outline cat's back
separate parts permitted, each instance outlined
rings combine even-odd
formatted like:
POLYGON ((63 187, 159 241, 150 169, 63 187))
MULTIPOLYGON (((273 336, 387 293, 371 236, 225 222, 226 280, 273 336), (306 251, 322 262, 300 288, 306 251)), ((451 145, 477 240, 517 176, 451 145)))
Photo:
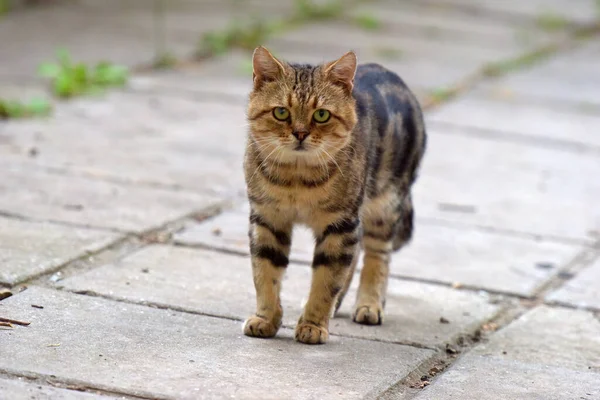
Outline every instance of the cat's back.
POLYGON ((398 75, 379 64, 373 63, 359 65, 356 72, 353 94, 357 101, 357 105, 359 117, 370 117, 370 112, 374 113, 376 117, 386 120, 384 113, 388 115, 399 113, 407 117, 411 116, 414 119, 422 118, 422 113, 418 102, 415 96, 403 80, 398 75))
POLYGON ((417 98, 407 85, 397 74, 378 64, 371 63, 359 65, 356 72, 353 93, 356 103, 358 122, 356 133, 368 142, 368 192, 371 198, 377 195, 378 188, 385 187, 389 181, 404 182, 412 182, 426 146, 426 134, 422 111, 417 98))

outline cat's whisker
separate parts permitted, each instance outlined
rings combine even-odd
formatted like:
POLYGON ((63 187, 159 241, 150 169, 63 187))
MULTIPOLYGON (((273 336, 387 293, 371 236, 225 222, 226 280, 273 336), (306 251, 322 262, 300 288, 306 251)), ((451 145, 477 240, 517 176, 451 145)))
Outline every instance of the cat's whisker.
POLYGON ((343 172, 341 168, 335 159, 323 148, 321 150, 329 157, 336 166, 340 172, 341 176, 344 177, 344 176, 343 172))
POLYGON ((253 179, 256 174, 262 167, 267 161, 270 156, 277 151, 281 149, 280 145, 279 147, 278 145, 277 147, 269 153, 256 169, 250 178, 247 185, 250 185, 253 179))

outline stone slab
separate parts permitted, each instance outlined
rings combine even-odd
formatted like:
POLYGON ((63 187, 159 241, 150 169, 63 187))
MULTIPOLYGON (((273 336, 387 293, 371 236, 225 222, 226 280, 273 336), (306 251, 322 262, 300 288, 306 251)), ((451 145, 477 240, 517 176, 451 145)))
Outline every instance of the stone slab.
POLYGON ((240 322, 123 303, 40 288, 31 288, 2 302, 2 316, 30 321, 31 325, 0 332, 3 344, 0 348, 0 368, 11 371, 26 371, 47 376, 51 374, 60 379, 85 383, 90 388, 105 389, 152 398, 161 397, 192 399, 233 397, 242 399, 275 398, 305 399, 310 398, 358 398, 372 391, 378 392, 400 379, 422 361, 432 355, 432 351, 387 343, 335 337, 325 346, 305 346, 293 341, 293 332, 285 329, 277 340, 260 340, 242 336, 240 322), (30 308, 31 303, 45 305, 43 310, 30 308))
POLYGON ((493 42, 502 46, 524 49, 533 44, 539 44, 560 34, 559 32, 548 32, 541 30, 529 21, 524 21, 520 19, 499 18, 489 13, 474 12, 461 7, 448 7, 416 1, 408 2, 400 2, 382 1, 377 3, 361 4, 349 11, 349 15, 354 18, 369 16, 373 17, 379 21, 380 25, 379 31, 388 34, 409 37, 428 37, 436 39, 453 39, 458 42, 480 44, 493 42))
POLYGON ((58 106, 52 119, 13 121, 5 123, 0 129, 0 152, 3 160, 32 163, 44 167, 58 168, 93 177, 127 182, 166 186, 216 194, 230 194, 243 188, 243 175, 242 162, 245 140, 245 106, 202 102, 186 96, 169 96, 164 93, 145 93, 141 95, 122 92, 114 92, 98 98, 83 98, 58 106), (35 157, 31 156, 31 150, 35 149, 35 157))
POLYGON ((69 227, 50 223, 37 223, 0 217, 0 274, 0 283, 8 285, 14 285, 29 278, 49 271, 71 260, 102 248, 120 237, 115 233, 69 227))
POLYGON ((83 392, 42 385, 21 379, 6 379, 0 378, 0 396, 5 399, 18 400, 107 400, 113 400, 120 397, 107 396, 99 394, 83 392))
MULTIPOLYGON (((209 315, 216 315, 243 320, 255 311, 255 294, 249 258, 219 253, 211 251, 163 246, 152 246, 112 264, 61 281, 59 285, 69 290, 87 293, 92 292, 116 298, 180 308, 209 315)), ((379 327, 368 327, 355 324, 350 319, 358 281, 356 276, 338 317, 330 322, 330 330, 332 334, 403 343, 417 343, 427 347, 441 346, 460 334, 476 328, 496 312, 498 307, 488 303, 487 297, 471 293, 455 291, 447 288, 424 284, 391 280, 388 288, 385 323, 379 327), (440 323, 441 316, 451 322, 447 324, 440 323)), ((309 292, 311 271, 310 267, 292 264, 288 268, 283 284, 282 303, 284 310, 284 325, 294 327, 301 312, 301 307, 309 292)))
POLYGON ((589 43, 559 53, 547 61, 530 68, 525 68, 502 79, 492 81, 481 86, 481 88, 476 91, 488 95, 499 93, 516 97, 563 103, 580 108, 580 110, 600 114, 600 81, 592 78, 596 75, 596 66, 600 57, 600 44, 595 40, 590 40, 589 43))
POLYGON ((547 295, 546 299, 549 301, 579 307, 600 309, 600 260, 596 260, 595 263, 578 273, 576 277, 568 281, 558 290, 547 295))
MULTIPOLYGON (((432 385, 427 387, 415 397, 410 397, 417 400, 454 399, 501 400, 564 400, 571 399, 592 400, 600 397, 600 374, 589 372, 575 371, 564 368, 528 364, 516 361, 502 360, 480 356, 468 355, 461 359, 450 369, 444 372, 432 385)), ((390 394, 386 399, 400 399, 404 397, 394 397, 390 394)))
POLYGON ((281 34, 267 42, 282 48, 285 44, 289 48, 308 50, 316 48, 327 49, 344 53, 349 48, 357 50, 370 49, 381 47, 398 50, 408 57, 415 55, 426 57, 444 64, 462 64, 467 60, 481 63, 500 60, 518 54, 519 50, 510 45, 499 44, 495 46, 480 44, 467 43, 444 37, 389 35, 384 32, 375 32, 362 30, 347 24, 334 22, 326 24, 307 24, 298 29, 281 34), (315 43, 314 37, 319 37, 319 43, 315 43))
POLYGON ((414 191, 416 215, 460 224, 482 226, 500 230, 526 232, 543 237, 565 238, 592 243, 600 225, 600 208, 595 206, 600 195, 600 180, 596 179, 600 170, 600 158, 596 154, 564 152, 558 149, 537 147, 486 138, 477 138, 446 134, 438 127, 430 127, 427 152, 414 191))
POLYGON ((593 149, 600 153, 600 135, 596 134, 600 129, 600 113, 596 115, 558 107, 551 107, 524 101, 518 97, 508 94, 505 99, 475 95, 462 96, 429 112, 427 116, 428 123, 434 126, 440 122, 439 131, 459 132, 462 127, 470 128, 492 134, 499 139, 514 140, 516 135, 532 138, 531 144, 543 146, 550 141, 563 148, 570 145, 576 151, 583 151, 589 149, 593 149))
MULTIPOLYGON (((392 258, 391 275, 443 282, 451 284, 457 283, 483 289, 527 296, 540 284, 551 276, 554 270, 570 261, 580 249, 576 246, 559 244, 543 240, 535 240, 496 234, 470 228, 459 228, 417 220, 414 236, 412 242, 392 258)), ((249 255, 249 246, 247 234, 248 224, 248 205, 244 203, 241 207, 225 212, 203 223, 190 226, 185 230, 176 234, 175 239, 177 243, 189 246, 202 246, 241 254, 249 255)), ((314 246, 312 235, 306 228, 297 227, 293 236, 290 260, 303 263, 311 263, 314 246)))
POLYGON ((474 349, 475 354, 535 364, 567 368, 580 371, 593 371, 600 374, 600 320, 590 312, 556 307, 540 306, 530 311, 505 328, 495 333, 488 342, 474 349))
POLYGON ((600 322, 592 313, 574 310, 541 306, 530 311, 514 322, 491 336, 489 342, 475 348, 419 395, 416 399, 461 398, 494 399, 570 399, 597 399, 600 395, 600 322))
POLYGON ((65 222, 93 227, 139 232, 155 227, 188 214, 219 203, 216 197, 204 194, 116 183, 104 180, 50 173, 34 166, 28 165, 0 162, 0 211, 36 220, 65 222))

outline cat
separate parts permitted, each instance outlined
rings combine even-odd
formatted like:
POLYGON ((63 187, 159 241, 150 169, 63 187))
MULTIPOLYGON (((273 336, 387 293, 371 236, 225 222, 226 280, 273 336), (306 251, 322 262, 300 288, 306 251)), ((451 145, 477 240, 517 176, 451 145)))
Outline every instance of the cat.
POLYGON ((277 59, 261 45, 253 53, 253 88, 250 93, 247 114, 249 129, 244 164, 247 193, 250 204, 249 229, 251 261, 257 301, 256 313, 244 322, 244 335, 267 338, 275 336, 281 324, 283 312, 280 301, 281 281, 287 266, 294 224, 305 224, 314 231, 315 245, 309 298, 295 328, 295 340, 308 344, 321 344, 327 342, 329 320, 337 311, 351 283, 360 250, 364 249, 363 265, 353 318, 356 323, 374 325, 382 324, 391 254, 410 241, 413 229, 413 210, 411 190, 426 147, 426 135, 422 112, 418 100, 398 75, 377 64, 357 65, 357 56, 351 51, 334 61, 319 65, 291 64, 277 59))

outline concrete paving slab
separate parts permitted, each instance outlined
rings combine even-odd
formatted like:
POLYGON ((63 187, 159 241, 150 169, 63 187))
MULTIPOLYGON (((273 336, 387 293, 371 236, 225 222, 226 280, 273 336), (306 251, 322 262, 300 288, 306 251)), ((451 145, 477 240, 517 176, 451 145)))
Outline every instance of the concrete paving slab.
POLYGON ((491 336, 489 342, 479 345, 438 378, 433 385, 422 391, 416 398, 421 399, 462 398, 485 399, 561 399, 596 399, 600 394, 600 321, 588 312, 542 306, 530 311, 503 329, 491 336))
POLYGON ((11 286, 37 275, 47 272, 69 261, 100 249, 119 238, 116 233, 76 228, 49 223, 37 223, 0 217, 0 266, 0 283, 11 286))
POLYGON ((567 368, 574 370, 600 372, 600 320, 590 312, 555 307, 541 306, 530 311, 508 326, 494 334, 488 343, 479 346, 473 350, 474 354, 518 361, 526 363, 567 368))
POLYGON ((427 153, 415 187, 415 207, 417 216, 463 224, 473 224, 502 230, 528 232, 537 235, 573 239, 592 243, 600 225, 600 209, 595 206, 600 195, 600 181, 596 178, 600 170, 600 158, 593 154, 576 154, 555 149, 536 147, 486 138, 478 139, 456 135, 443 134, 439 127, 430 127, 427 153))
POLYGON ((306 399, 311 398, 355 398, 380 391, 403 377, 418 364, 432 355, 433 351, 386 343, 335 337, 325 346, 305 346, 293 341, 293 331, 283 329, 279 339, 260 340, 243 336, 239 322, 141 306, 40 288, 31 288, 2 302, 2 315, 29 321, 31 325, 0 332, 4 345, 0 349, 0 368, 10 371, 26 371, 44 376, 53 375, 60 379, 86 383, 87 387, 113 390, 140 396, 192 399, 234 397, 243 399, 274 398, 306 399), (44 310, 30 308, 31 303, 44 304, 44 310))
POLYGON ((600 113, 596 115, 558 107, 552 108, 543 105, 525 101, 509 94, 505 99, 485 97, 481 95, 470 95, 462 96, 428 113, 428 122, 431 126, 440 123, 438 131, 459 132, 463 126, 489 134, 498 139, 517 140, 527 137, 531 138, 530 143, 534 145, 544 146, 548 143, 575 151, 581 151, 594 149, 600 153, 600 135, 596 134, 600 129, 600 113))
POLYGON ((600 46, 595 39, 578 47, 559 53, 546 62, 531 68, 527 68, 501 79, 484 84, 477 92, 493 96, 498 94, 549 101, 566 103, 572 106, 578 107, 583 111, 595 110, 596 115, 600 106, 600 82, 592 77, 596 75, 596 67, 600 46))
MULTIPOLYGON (((451 284, 457 283, 489 290, 527 296, 540 284, 552 275, 555 269, 569 262, 580 250, 578 246, 566 245, 540 240, 535 240, 491 233, 471 228, 459 228, 417 220, 414 237, 411 243, 392 258, 391 275, 443 282, 451 284)), ((208 247, 240 254, 249 255, 249 246, 247 234, 248 224, 247 203, 240 207, 223 213, 209 221, 189 227, 185 230, 176 234, 175 241, 181 245, 208 247)), ((306 228, 298 227, 294 233, 290 260, 311 264, 314 246, 312 235, 306 228)))
POLYGON ((93 227, 137 232, 156 227, 190 213, 220 203, 216 197, 204 194, 114 183, 103 180, 49 173, 30 165, 9 164, 0 162, 0 211, 11 214, 37 220, 65 222, 93 227))
POLYGON ((0 152, 4 160, 24 161, 44 167, 60 168, 93 177, 133 183, 159 184, 177 188, 185 187, 191 190, 220 194, 236 191, 243 187, 242 160, 245 142, 245 108, 241 105, 237 106, 196 101, 192 98, 167 96, 162 93, 140 95, 121 92, 114 92, 98 98, 84 98, 58 106, 55 117, 49 120, 10 121, 0 127, 0 152), (31 156, 31 150, 35 148, 35 157, 31 156))
POLYGON ((524 49, 534 44, 540 44, 561 34, 557 31, 548 32, 541 29, 529 21, 518 19, 500 18, 490 13, 474 12, 463 7, 451 7, 423 2, 401 2, 381 1, 374 3, 360 4, 349 12, 352 17, 361 19, 368 15, 379 22, 379 29, 371 30, 387 33, 397 34, 406 37, 423 37, 452 39, 465 43, 482 44, 491 42, 504 46, 524 49))
MULTIPOLYGON (((520 400, 524 399, 539 400, 559 400, 574 399, 591 400, 600 397, 600 374, 589 372, 575 371, 564 368, 528 364, 516 361, 498 359, 481 356, 467 355, 437 379, 432 385, 427 387, 415 397, 410 397, 417 400, 458 399, 496 400, 500 398, 504 400, 520 400)), ((394 398, 391 390, 391 394, 383 399, 391 398, 402 399, 401 395, 394 398)))
MULTIPOLYGON (((116 298, 174 307, 210 315, 217 315, 243 320, 254 312, 255 298, 249 258, 203 250, 181 248, 165 246, 152 246, 112 264, 60 281, 60 286, 76 292, 92 292, 116 298)), ((413 282, 391 280, 389 284, 384 325, 379 327, 368 327, 355 324, 350 318, 359 280, 355 277, 352 287, 342 307, 340 317, 331 321, 330 328, 331 333, 340 335, 403 343, 414 343, 430 347, 439 346, 461 334, 474 329, 497 311, 498 307, 489 303, 487 297, 471 293, 455 291, 447 288, 413 282), (451 323, 440 323, 440 317, 446 318, 451 323)), ((286 326, 294 327, 301 312, 302 303, 309 294, 311 270, 308 266, 291 264, 288 269, 283 285, 282 302, 284 309, 284 322, 286 326)))
POLYGON ((416 36, 410 37, 403 35, 361 30, 347 24, 333 22, 326 24, 307 24, 298 29, 281 34, 266 43, 278 48, 284 47, 305 50, 310 53, 315 47, 343 53, 349 49, 363 50, 381 47, 398 50, 407 57, 414 55, 420 55, 445 64, 462 64, 469 60, 481 63, 501 60, 508 57, 517 55, 522 50, 513 46, 500 44, 492 46, 481 44, 467 43, 444 37, 422 37, 416 36), (319 38, 318 44, 314 40, 315 36, 319 38))
POLYGON ((576 277, 566 282, 561 288, 556 291, 551 293, 546 296, 547 301, 565 304, 577 307, 592 308, 596 309, 600 311, 600 260, 596 260, 596 262, 579 272, 576 277))
POLYGON ((102 400, 112 400, 125 397, 116 397, 65 389, 42 385, 37 383, 21 379, 8 379, 0 378, 0 397, 13 400, 102 400))

